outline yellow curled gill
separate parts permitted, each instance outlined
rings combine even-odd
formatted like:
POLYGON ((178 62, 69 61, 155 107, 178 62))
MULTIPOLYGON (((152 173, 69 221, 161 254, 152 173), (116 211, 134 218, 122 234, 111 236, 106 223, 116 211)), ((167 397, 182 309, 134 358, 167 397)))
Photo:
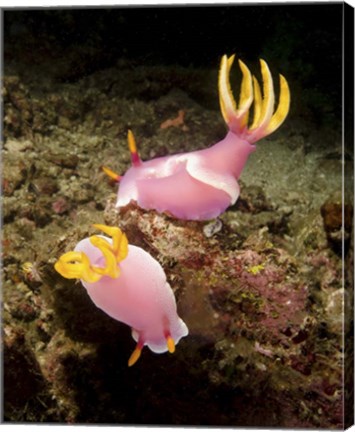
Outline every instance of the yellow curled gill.
POLYGON ((230 130, 237 134, 245 133, 251 142, 258 140, 274 132, 284 121, 289 111, 290 103, 290 93, 287 80, 280 74, 280 83, 279 102, 276 110, 274 113, 274 105, 275 99, 273 82, 271 74, 267 64, 264 60, 260 60, 262 83, 262 88, 255 76, 252 76, 247 66, 240 60, 238 60, 239 66, 242 72, 242 79, 238 107, 235 101, 231 88, 229 75, 234 59, 234 55, 228 58, 225 54, 221 60, 218 81, 219 100, 222 115, 230 130), (253 120, 248 127, 249 115, 249 110, 253 104, 253 120))
POLYGON ((97 236, 90 236, 90 242, 101 251, 105 259, 105 266, 101 267, 93 266, 85 253, 73 251, 63 254, 54 265, 57 272, 67 279, 81 279, 86 282, 93 283, 98 281, 105 275, 115 279, 119 277, 120 271, 118 263, 124 259, 128 253, 128 241, 126 235, 117 227, 112 227, 95 223, 94 227, 109 235, 112 239, 112 244, 104 238, 97 236))

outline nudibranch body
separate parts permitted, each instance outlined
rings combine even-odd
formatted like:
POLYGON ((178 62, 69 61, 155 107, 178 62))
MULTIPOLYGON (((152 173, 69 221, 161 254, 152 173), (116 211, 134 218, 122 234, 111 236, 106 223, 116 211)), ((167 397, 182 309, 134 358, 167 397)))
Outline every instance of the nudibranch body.
POLYGON ((243 62, 238 60, 243 75, 238 106, 235 101, 230 88, 229 77, 230 71, 235 56, 228 57, 224 55, 221 62, 218 84, 221 112, 229 130, 225 138, 221 141, 206 149, 157 158, 149 161, 142 161, 138 155, 133 133, 128 131, 128 140, 132 163, 131 168, 121 177, 106 169, 107 173, 120 182, 116 207, 126 206, 130 201, 135 201, 140 207, 165 212, 177 218, 195 220, 206 220, 219 216, 226 208, 235 203, 239 195, 239 186, 237 181, 249 156, 255 149, 254 143, 275 131, 285 119, 289 111, 290 93, 286 79, 280 74, 280 91, 278 107, 274 113, 274 89, 271 74, 265 61, 260 60, 263 85, 263 94, 257 80, 243 62), (249 113, 253 103, 253 120, 249 126, 249 113))
POLYGON ((128 244, 126 236, 116 227, 110 227, 103 225, 93 225, 113 238, 102 236, 93 236, 80 241, 73 252, 69 252, 61 256, 54 267, 63 277, 80 279, 88 294, 97 307, 101 309, 113 318, 130 326, 132 330, 132 336, 137 343, 136 347, 128 362, 129 366, 133 365, 139 358, 142 349, 145 344, 155 353, 174 352, 175 346, 181 338, 188 334, 188 328, 182 319, 178 317, 174 294, 159 263, 149 254, 141 248, 128 244))

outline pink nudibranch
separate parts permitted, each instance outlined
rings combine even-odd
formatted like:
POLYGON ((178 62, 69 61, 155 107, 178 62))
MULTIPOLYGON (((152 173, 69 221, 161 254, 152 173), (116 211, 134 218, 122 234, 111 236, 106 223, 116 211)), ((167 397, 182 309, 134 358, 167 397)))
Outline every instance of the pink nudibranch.
POLYGON ((154 209, 159 212, 165 212, 179 219, 204 220, 215 218, 236 202, 239 195, 238 179, 249 156, 255 149, 254 143, 275 131, 283 122, 288 114, 290 102, 290 93, 286 79, 280 74, 280 91, 278 107, 274 113, 275 98, 272 76, 265 61, 260 59, 263 87, 262 93, 258 81, 240 59, 239 65, 243 75, 238 105, 231 91, 229 79, 230 70, 234 60, 234 55, 228 58, 225 54, 221 61, 218 84, 220 106, 223 117, 229 129, 226 138, 206 149, 157 158, 143 162, 138 155, 132 131, 128 131, 128 142, 131 155, 132 165, 122 177, 116 175, 106 168, 106 173, 120 182, 116 207, 121 208, 133 200, 143 209, 154 209), (249 112, 253 103, 253 120, 249 123, 249 112))
POLYGON ((64 277, 70 279, 80 279, 88 294, 96 306, 113 318, 130 326, 132 330, 132 337, 138 343, 127 364, 131 367, 139 358, 144 345, 147 345, 154 353, 175 352, 175 346, 181 338, 188 334, 188 327, 178 315, 174 294, 166 279, 164 271, 158 262, 149 254, 138 246, 129 245, 126 237, 119 228, 98 224, 94 226, 110 236, 91 236, 80 241, 72 252, 68 252, 61 256, 55 264, 55 269, 64 277))

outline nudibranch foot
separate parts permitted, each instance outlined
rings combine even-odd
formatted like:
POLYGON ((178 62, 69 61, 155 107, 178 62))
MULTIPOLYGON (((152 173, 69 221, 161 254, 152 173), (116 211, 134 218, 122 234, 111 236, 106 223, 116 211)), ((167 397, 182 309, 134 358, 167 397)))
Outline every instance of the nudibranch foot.
POLYGON ((62 255, 55 264, 55 269, 63 276, 69 279, 80 279, 83 285, 94 304, 111 317, 126 324, 132 328, 132 336, 137 345, 128 362, 130 367, 139 359, 143 346, 147 345, 154 353, 175 352, 175 346, 188 332, 187 326, 178 315, 176 303, 173 291, 168 283, 163 269, 155 259, 141 248, 129 244, 125 234, 117 227, 95 224, 94 227, 100 230, 110 237, 99 235, 83 239, 76 245, 75 250, 62 255))

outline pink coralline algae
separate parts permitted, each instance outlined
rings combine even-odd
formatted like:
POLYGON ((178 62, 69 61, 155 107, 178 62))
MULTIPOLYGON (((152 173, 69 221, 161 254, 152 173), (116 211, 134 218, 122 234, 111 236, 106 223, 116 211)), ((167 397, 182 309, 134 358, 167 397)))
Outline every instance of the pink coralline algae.
POLYGON ((65 213, 70 209, 70 205, 67 200, 67 199, 63 197, 59 197, 52 203, 52 207, 53 211, 57 214, 61 214, 65 213))

